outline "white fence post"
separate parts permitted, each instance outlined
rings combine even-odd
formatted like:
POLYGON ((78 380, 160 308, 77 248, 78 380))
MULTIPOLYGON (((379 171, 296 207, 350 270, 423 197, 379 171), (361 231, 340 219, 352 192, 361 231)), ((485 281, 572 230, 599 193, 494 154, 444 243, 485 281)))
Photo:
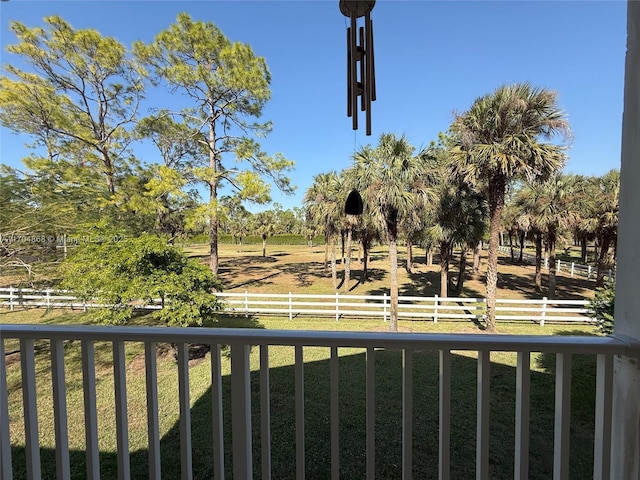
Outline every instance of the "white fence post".
POLYGON ((547 297, 543 297, 542 311, 541 313, 540 326, 544 326, 545 317, 547 305, 547 297))
POLYGON ((573 278, 574 276, 575 261, 571 263, 571 268, 570 277, 573 278))
POLYGON ((340 293, 336 292, 335 301, 335 317, 337 323, 339 320, 339 294, 340 293))
POLYGON ((10 310, 13 311, 14 309, 13 298, 13 294, 14 290, 12 286, 10 286, 9 289, 9 300, 10 310))
POLYGON ((47 309, 51 308, 50 307, 50 295, 51 291, 52 290, 48 289, 45 291, 46 295, 46 299, 47 309))
POLYGON ((592 270, 592 268, 590 264, 588 267, 588 272, 587 279, 590 279, 591 274, 592 270))
POLYGON ((434 323, 437 323, 438 321, 438 295, 435 295, 434 298, 434 312, 433 319, 434 323))
POLYGON ((292 312, 292 294, 293 293, 289 292, 289 320, 292 320, 293 317, 292 312))
POLYGON ((557 263, 556 269, 557 273, 560 273, 561 269, 561 260, 559 259, 558 258, 557 263))
POLYGON ((245 290, 245 318, 248 318, 248 291, 245 290))
POLYGON ((549 268, 548 261, 549 260, 548 257, 545 257, 544 262, 544 268, 547 269, 549 268))
POLYGON ((383 319, 386 324, 387 321, 387 295, 385 291, 383 294, 383 319))

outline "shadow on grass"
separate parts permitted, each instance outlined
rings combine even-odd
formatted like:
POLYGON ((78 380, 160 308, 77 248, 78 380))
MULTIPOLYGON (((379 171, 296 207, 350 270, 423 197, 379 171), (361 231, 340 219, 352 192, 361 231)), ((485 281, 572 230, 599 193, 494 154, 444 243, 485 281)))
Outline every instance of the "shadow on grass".
MULTIPOLYGON (((379 478, 400 478, 402 461, 402 352, 395 350, 375 350, 376 385, 376 470, 379 478)), ((363 350, 339 357, 340 419, 340 456, 341 478, 365 478, 366 398, 365 355, 363 350)), ((413 474, 415 478, 438 479, 438 353, 430 351, 415 351, 413 355, 413 409, 413 474)), ((452 358, 451 395, 451 478, 473 478, 475 470, 476 382, 477 360, 463 354, 453 354, 452 358)), ((306 474, 309 479, 330 478, 329 360, 309 361, 304 365, 306 474)), ((495 361, 491 366, 491 404, 490 478, 513 478, 515 379, 515 368, 495 361)), ((294 365, 287 365, 270 369, 272 478, 284 479, 295 478, 295 444, 294 365)), ((551 479, 553 466, 554 378, 551 365, 547 373, 531 372, 530 479, 551 479)), ((588 478, 592 476, 594 371, 586 358, 584 363, 574 362, 574 400, 572 404, 570 478, 588 478)), ((194 479, 213 478, 211 389, 195 401, 191 409, 194 479)), ((161 439, 162 478, 180 478, 180 431, 177 423, 161 439)), ((251 387, 254 478, 261 478, 259 371, 251 371, 251 387)), ((225 469, 227 479, 232 476, 230 395, 230 377, 225 375, 222 379, 224 418, 225 469)), ((148 451, 131 452, 131 478, 148 477, 148 451)), ((116 478, 117 458, 113 452, 100 452, 102 478, 116 478)), ((43 476, 50 478, 55 476, 55 452, 50 449, 41 449, 43 476)), ((71 452, 72 478, 85 478, 85 452, 71 452)), ((15 478, 24 478, 25 456, 23 447, 12 447, 15 478)))

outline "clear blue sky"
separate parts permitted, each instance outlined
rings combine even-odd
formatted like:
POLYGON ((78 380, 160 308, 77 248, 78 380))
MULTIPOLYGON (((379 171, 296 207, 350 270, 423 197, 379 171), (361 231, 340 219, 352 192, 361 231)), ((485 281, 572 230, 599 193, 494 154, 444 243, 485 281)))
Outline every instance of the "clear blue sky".
MULTIPOLYGON (((93 28, 129 46, 135 39, 147 42, 173 22, 178 12, 187 11, 194 19, 214 22, 231 40, 249 43, 257 54, 265 57, 272 75, 272 97, 262 117, 273 122, 275 131, 261 144, 268 153, 279 151, 297 163, 291 177, 298 190, 293 196, 283 196, 274 189, 272 197, 286 208, 301 206, 304 193, 316 174, 349 167, 355 147, 369 143, 375 144, 381 132, 405 133, 416 149, 427 145, 451 124, 454 112, 467 110, 474 99, 506 83, 527 81, 559 92, 559 104, 568 114, 574 137, 565 172, 599 175, 619 166, 626 31, 626 2, 620 1, 473 1, 408 1, 378 0, 372 14, 375 32, 377 101, 373 103, 373 135, 366 137, 361 116, 361 128, 355 134, 346 115, 346 20, 338 10, 338 1, 42 1, 14 0, 0 3, 1 64, 16 62, 4 49, 15 40, 7 27, 13 19, 31 26, 42 25, 43 16, 60 15, 75 28, 93 28)), ((26 140, 3 129, 0 133, 0 161, 16 167, 28 152, 23 146, 26 140)), ((136 153, 145 161, 156 161, 154 150, 141 147, 136 153)), ((162 96, 148 94, 151 102, 162 102, 162 96)), ((266 207, 250 207, 253 212, 266 207)))

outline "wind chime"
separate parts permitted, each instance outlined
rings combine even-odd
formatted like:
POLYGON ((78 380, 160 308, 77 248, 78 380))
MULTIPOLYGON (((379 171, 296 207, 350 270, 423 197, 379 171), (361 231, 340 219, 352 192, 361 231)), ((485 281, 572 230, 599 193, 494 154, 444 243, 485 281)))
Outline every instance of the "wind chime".
MULTIPOLYGON (((360 96, 360 109, 366 113, 366 136, 371 135, 371 102, 376 100, 374 62, 373 29, 370 14, 375 5, 375 0, 340 0, 339 7, 342 14, 350 19, 350 25, 347 29, 347 115, 352 118, 353 130, 358 130, 358 100, 360 96), (364 16, 364 25, 358 27, 356 20, 364 16)), ((358 191, 354 189, 348 196, 345 205, 345 213, 349 215, 361 215, 363 211, 363 201, 358 191)))
POLYGON ((370 14, 375 4, 375 0, 340 0, 339 7, 342 14, 350 19, 350 25, 347 29, 347 115, 352 118, 353 130, 358 130, 358 97, 360 97, 360 109, 366 113, 366 135, 371 135, 371 102, 376 100, 374 64, 373 29, 370 14), (364 25, 358 27, 358 20, 364 16, 364 25))

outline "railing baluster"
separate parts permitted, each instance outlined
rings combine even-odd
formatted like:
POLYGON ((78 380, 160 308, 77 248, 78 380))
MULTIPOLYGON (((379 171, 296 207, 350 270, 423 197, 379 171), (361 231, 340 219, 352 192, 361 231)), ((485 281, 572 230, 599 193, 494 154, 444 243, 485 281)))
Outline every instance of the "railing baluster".
POLYGON ((125 350, 123 341, 113 341, 113 348, 114 387, 115 395, 116 421, 117 457, 117 468, 119 480, 128 480, 130 477, 130 463, 129 452, 128 429, 127 406, 126 377, 125 350))
POLYGON ((486 350, 478 351, 477 408, 477 423, 476 446, 476 479, 488 479, 489 475, 489 431, 490 409, 490 352, 486 350))
POLYGON ((179 391, 180 431, 181 471, 182 480, 189 480, 193 477, 192 456, 191 422, 189 382, 189 363, 188 344, 182 343, 177 343, 178 355, 178 387, 179 391))
POLYGON ((211 352, 212 394, 212 412, 213 434, 213 467, 215 480, 223 480, 225 476, 224 473, 224 452, 223 429, 223 414, 221 372, 221 351, 219 343, 211 346, 211 352))
POLYGON ((375 349, 369 346, 366 351, 366 479, 375 479, 375 349))
POLYGON ((6 377, 6 367, 4 341, 0 332, 0 479, 5 480, 10 480, 12 477, 12 459, 11 455, 9 422, 8 403, 8 391, 6 377))
POLYGON ((41 475, 38 423, 36 392, 36 385, 34 341, 31 339, 20 339, 20 352, 22 375, 23 403, 24 413, 25 443, 25 449, 27 469, 27 478, 30 480, 40 479, 41 475))
POLYGON ((248 480, 253 477, 252 462, 251 412, 250 365, 250 345, 239 343, 231 344, 231 353, 232 373, 231 378, 232 430, 233 466, 233 480, 248 480))
POLYGON ((295 413, 296 435, 296 478, 299 480, 305 478, 305 450, 304 446, 305 442, 304 403, 304 371, 303 346, 295 346, 295 413))
POLYGON ((450 427, 451 405, 451 353, 447 350, 440 350, 439 353, 439 480, 448 480, 450 477, 450 427))
POLYGON ((613 355, 597 354, 596 400, 595 415, 594 450, 594 480, 610 480, 611 451, 612 413, 613 383, 613 355))
POLYGON ((161 479, 160 440, 158 410, 157 372, 156 349, 156 342, 145 342, 145 366, 146 384, 147 414, 149 461, 149 479, 161 479))
POLYGON ((260 345, 260 392, 261 438, 262 479, 269 480, 271 477, 271 430, 270 407, 270 382, 269 359, 269 346, 265 344, 260 345))
POLYGON ((83 385, 84 403, 85 436, 86 466, 87 478, 94 480, 99 480, 100 474, 97 417, 96 392, 95 361, 95 353, 94 342, 91 340, 82 340, 81 346, 82 352, 83 385))
POLYGON ((56 469, 57 477, 61 479, 70 478, 70 466, 67 415, 66 389, 64 365, 64 344, 62 339, 57 339, 50 342, 53 398, 56 462, 56 469))
POLYGON ((569 478, 570 428, 571 379, 571 354, 563 353, 557 353, 556 358, 555 408, 554 441, 554 469, 553 476, 554 480, 564 480, 569 478))
POLYGON ((529 462, 529 425, 530 403, 530 352, 526 351, 517 353, 516 385, 516 409, 515 432, 514 479, 525 480, 529 478, 528 470, 529 462))
POLYGON ((402 471, 402 476, 404 480, 410 480, 412 477, 412 455, 413 451, 412 447, 413 433, 412 429, 413 411, 413 376, 412 378, 413 363, 412 350, 403 349, 403 434, 402 453, 402 460, 403 464, 402 471))
POLYGON ((331 476, 332 480, 338 480, 340 475, 339 458, 340 453, 339 444, 339 376, 338 347, 331 347, 330 368, 330 432, 331 454, 331 476))

